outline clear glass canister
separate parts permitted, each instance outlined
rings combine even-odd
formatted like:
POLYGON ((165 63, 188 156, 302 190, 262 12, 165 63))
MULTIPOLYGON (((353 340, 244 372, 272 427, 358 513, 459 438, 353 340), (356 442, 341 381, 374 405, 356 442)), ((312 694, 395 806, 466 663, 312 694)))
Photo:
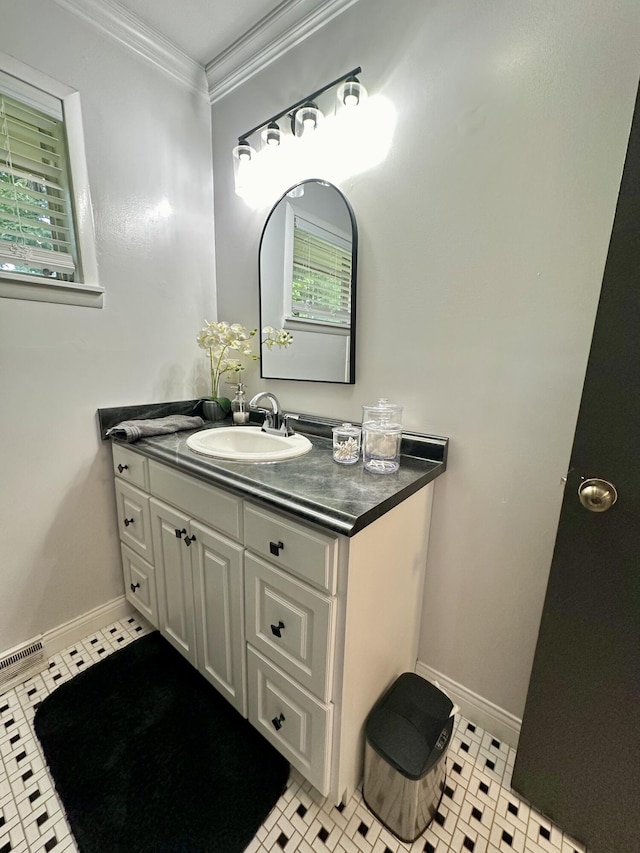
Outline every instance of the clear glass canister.
POLYGON ((360 456, 361 442, 361 429, 349 423, 344 423, 340 426, 333 427, 333 460, 342 464, 352 464, 357 462, 360 456))
POLYGON ((375 404, 363 406, 363 421, 362 425, 363 441, 363 462, 365 470, 375 473, 384 474, 393 473, 398 470, 400 463, 400 453, 402 433, 401 419, 403 410, 401 406, 391 403, 386 398, 381 398, 375 404))

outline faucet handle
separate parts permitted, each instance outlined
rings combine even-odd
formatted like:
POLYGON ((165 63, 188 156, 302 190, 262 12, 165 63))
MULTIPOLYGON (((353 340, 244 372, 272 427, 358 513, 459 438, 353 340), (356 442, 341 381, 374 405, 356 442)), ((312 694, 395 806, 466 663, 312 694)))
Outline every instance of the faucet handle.
POLYGON ((270 430, 274 430, 274 414, 272 410, 263 407, 255 406, 251 406, 252 411, 257 412, 264 416, 264 419, 262 425, 262 431, 270 430))
POLYGON ((294 434, 294 430, 288 421, 293 420, 299 420, 299 414, 292 414, 282 413, 282 428, 285 435, 289 436, 294 434))

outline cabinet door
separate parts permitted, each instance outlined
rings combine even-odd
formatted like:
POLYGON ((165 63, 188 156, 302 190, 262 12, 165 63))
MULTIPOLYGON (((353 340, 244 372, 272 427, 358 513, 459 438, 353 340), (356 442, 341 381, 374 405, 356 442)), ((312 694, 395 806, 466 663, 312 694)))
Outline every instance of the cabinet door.
POLYGON ((154 567, 141 558, 123 543, 121 548, 126 599, 141 612, 144 617, 156 627, 158 627, 158 620, 155 575, 154 567))
POLYGON ((159 626, 161 633, 192 665, 197 666, 194 614, 193 584, 190 549, 193 543, 185 544, 190 536, 189 519, 181 513, 155 499, 150 499, 151 519, 154 545, 159 626))
POLYGON ((263 735, 274 746, 326 797, 329 792, 331 757, 333 707, 332 703, 323 703, 303 689, 293 680, 252 648, 248 648, 249 720, 263 735))
POLYGON ((247 640, 259 651, 322 700, 329 701, 331 692, 334 609, 333 600, 247 552, 245 559, 245 576, 246 628, 247 640))
POLYGON ((148 562, 153 563, 153 551, 149 509, 149 498, 147 494, 116 477, 115 486, 117 513, 120 539, 148 562))
POLYGON ((268 560, 331 594, 335 594, 337 557, 338 557, 338 538, 306 525, 299 524, 290 517, 245 503, 245 543, 248 548, 261 556, 265 556, 268 560))
POLYGON ((112 445, 113 468, 115 476, 136 486, 145 491, 149 491, 148 482, 148 462, 146 458, 133 450, 120 444, 114 443, 112 445))
POLYGON ((196 522, 191 522, 191 533, 196 537, 191 546, 191 551, 194 585, 195 619, 198 667, 200 672, 209 680, 242 715, 246 717, 246 687, 243 598, 243 546, 196 522))

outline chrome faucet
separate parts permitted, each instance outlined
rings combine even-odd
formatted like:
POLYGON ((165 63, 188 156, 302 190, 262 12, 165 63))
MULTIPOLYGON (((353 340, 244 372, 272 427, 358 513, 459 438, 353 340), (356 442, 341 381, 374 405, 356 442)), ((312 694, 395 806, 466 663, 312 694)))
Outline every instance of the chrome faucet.
POLYGON ((259 392, 250 400, 249 404, 250 408, 255 408, 264 413, 265 417, 262 427, 263 432, 282 434, 287 436, 295 434, 288 421, 294 416, 287 415, 282 412, 279 402, 276 396, 269 392, 259 392), (267 399, 271 405, 270 409, 263 408, 256 405, 263 399, 267 399))

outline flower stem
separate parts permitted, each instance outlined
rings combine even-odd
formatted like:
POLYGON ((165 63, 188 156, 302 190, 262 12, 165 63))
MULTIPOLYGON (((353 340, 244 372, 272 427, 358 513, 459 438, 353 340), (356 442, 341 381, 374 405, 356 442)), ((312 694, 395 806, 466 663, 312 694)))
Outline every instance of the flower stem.
POLYGON ((219 382, 220 378, 219 369, 225 353, 228 346, 224 346, 214 368, 213 363, 213 353, 211 348, 209 349, 211 365, 212 387, 212 397, 217 398, 219 394, 219 382))

